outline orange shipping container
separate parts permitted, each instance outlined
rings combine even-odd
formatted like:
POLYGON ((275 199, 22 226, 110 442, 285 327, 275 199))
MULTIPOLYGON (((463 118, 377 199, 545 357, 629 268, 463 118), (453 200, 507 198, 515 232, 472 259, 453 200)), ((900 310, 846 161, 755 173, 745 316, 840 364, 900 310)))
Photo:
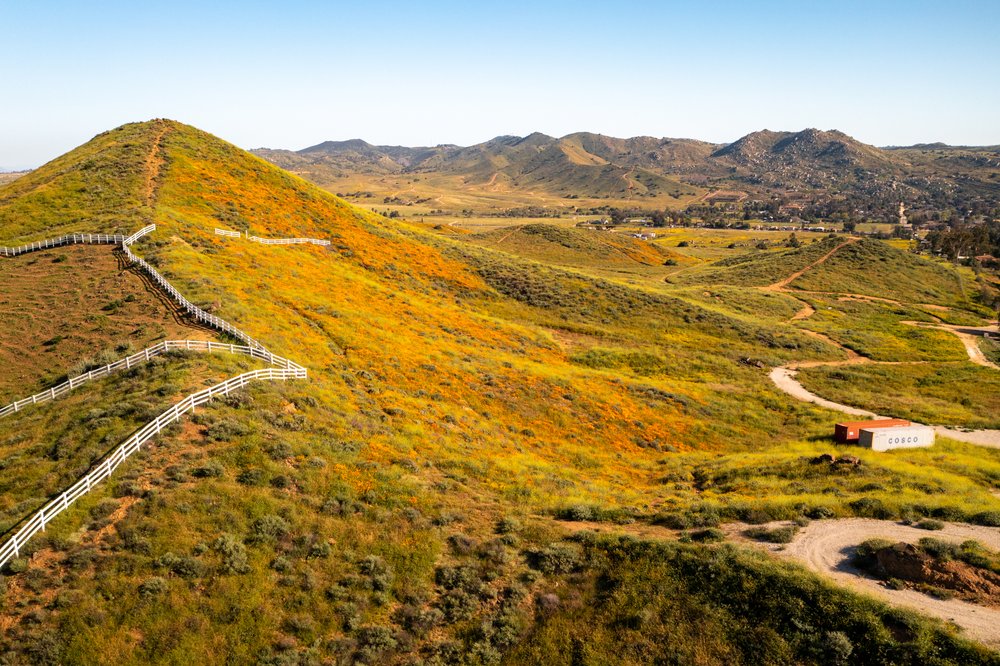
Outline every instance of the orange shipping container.
POLYGON ((839 442, 858 442, 861 429, 869 429, 910 425, 910 421, 899 419, 882 419, 876 420, 836 423, 835 427, 835 439, 839 442))

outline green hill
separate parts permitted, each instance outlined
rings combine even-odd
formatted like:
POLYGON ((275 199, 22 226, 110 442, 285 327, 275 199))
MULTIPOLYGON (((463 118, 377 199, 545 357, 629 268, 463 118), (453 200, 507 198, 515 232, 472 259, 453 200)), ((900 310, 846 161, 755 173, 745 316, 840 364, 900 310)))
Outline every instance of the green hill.
MULTIPOLYGON (((167 430, 51 523, 3 573, 0 651, 10 663, 499 663, 553 663, 574 654, 627 663, 692 660, 761 663, 757 647, 766 637, 767 663, 825 663, 830 634, 861 661, 986 663, 993 657, 943 626, 833 588, 800 569, 727 545, 595 539, 575 534, 579 521, 706 528, 724 520, 764 520, 862 514, 875 501, 887 517, 919 506, 970 517, 999 507, 984 470, 1000 464, 1000 454, 950 445, 906 459, 865 458, 860 473, 810 466, 806 460, 825 450, 830 413, 793 402, 770 385, 766 367, 797 360, 842 357, 842 351, 776 318, 649 291, 527 260, 365 212, 219 139, 181 123, 163 120, 120 127, 0 189, 0 242, 39 239, 70 231, 132 231, 152 221, 158 229, 132 247, 188 298, 309 370, 309 380, 260 382, 203 406, 167 430), (309 237, 329 240, 331 245, 267 245, 214 235, 218 227, 268 238, 309 237), (608 640, 635 644, 610 656, 608 640)), ((70 395, 0 419, 0 529, 13 528, 132 433, 185 396, 261 365, 248 357, 180 351, 86 385, 70 395)), ((587 259, 649 261, 660 250, 543 228, 520 230, 521 239, 547 249, 559 244, 587 259)), ((25 358, 44 354, 50 325, 0 329, 0 348, 19 340, 25 358)), ((119 321, 104 326, 98 300, 86 343, 97 351, 115 348, 124 334, 119 321)), ((123 264, 129 288, 160 299, 163 294, 123 264)), ((87 285, 63 279, 44 303, 52 306, 87 285)), ((207 332, 184 320, 170 334, 204 337, 207 332)), ((38 372, 26 377, 21 396, 42 389, 38 372)), ((4 260, 20 268, 41 254, 4 260)))

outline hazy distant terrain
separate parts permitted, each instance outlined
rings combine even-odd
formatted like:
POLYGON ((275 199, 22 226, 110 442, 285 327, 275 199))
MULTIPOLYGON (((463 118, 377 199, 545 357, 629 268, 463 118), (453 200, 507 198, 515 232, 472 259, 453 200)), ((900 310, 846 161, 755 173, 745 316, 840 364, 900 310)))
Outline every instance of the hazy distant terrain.
POLYGON ((1000 147, 952 147, 940 144, 884 149, 864 144, 839 131, 804 130, 799 132, 758 131, 727 145, 694 140, 645 137, 622 139, 580 132, 557 138, 538 133, 523 137, 503 136, 469 147, 449 145, 426 147, 374 146, 360 140, 324 142, 298 151, 259 149, 253 152, 334 192, 374 199, 371 203, 439 205, 442 209, 471 208, 478 212, 525 206, 567 210, 602 205, 623 205, 650 208, 679 208, 696 201, 740 200, 745 196, 767 201, 772 199, 810 204, 828 202, 835 207, 880 207, 886 212, 902 201, 911 211, 943 206, 988 207, 1000 204, 1000 147))

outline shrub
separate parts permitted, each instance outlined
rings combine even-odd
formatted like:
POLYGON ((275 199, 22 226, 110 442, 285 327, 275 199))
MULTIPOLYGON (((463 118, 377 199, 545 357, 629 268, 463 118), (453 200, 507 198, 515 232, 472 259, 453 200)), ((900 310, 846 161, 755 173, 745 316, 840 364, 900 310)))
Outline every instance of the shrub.
POLYGON ((707 543, 714 543, 723 541, 727 538, 725 532, 717 528, 707 528, 702 530, 696 531, 689 535, 692 541, 707 543))
POLYGON ((29 560, 26 558, 15 558, 10 560, 6 566, 7 573, 18 574, 27 571, 29 567, 29 560))
POLYGON ((255 520, 251 527, 251 533, 247 540, 250 543, 256 544, 263 543, 272 543, 287 535, 290 530, 288 523, 279 516, 271 514, 263 516, 255 520))
POLYGON ((747 537, 771 543, 784 544, 790 543, 798 532, 800 528, 796 525, 788 525, 770 529, 759 527, 748 529, 744 533, 747 537))
POLYGON ((258 486, 263 484, 266 474, 266 473, 263 469, 255 468, 242 470, 236 477, 237 482, 243 485, 252 486, 258 486))
POLYGON ((475 540, 463 534, 454 534, 448 537, 448 543, 451 550, 455 555, 467 555, 475 548, 476 544, 475 540))
POLYGON ((498 521, 496 527, 496 532, 499 534, 511 534, 521 530, 521 524, 517 519, 510 517, 505 517, 498 521))
POLYGON ((138 586, 138 591, 141 597, 149 597, 159 595, 168 591, 169 587, 168 581, 164 578, 160 577, 153 577, 148 579, 138 586))
POLYGON ((923 519, 916 523, 914 527, 925 530, 934 531, 943 530, 945 526, 943 522, 933 519, 923 519))
POLYGON ((573 544, 563 543, 554 543, 542 549, 527 553, 530 566, 546 574, 560 574, 572 572, 580 567, 582 562, 581 552, 578 547, 573 544))
POLYGON ((594 519, 594 514, 592 508, 586 505, 576 505, 556 511, 556 517, 561 520, 572 521, 589 521, 594 519))
POLYGON ((971 521, 976 524, 993 527, 1000 527, 1000 511, 983 511, 972 516, 971 521))
POLYGON ((221 477, 224 473, 224 468, 221 463, 213 460, 193 469, 191 473, 194 477, 201 478, 216 478, 221 477))
POLYGON ((368 555, 359 565, 359 571, 370 579, 371 586, 374 591, 386 591, 390 589, 394 577, 392 569, 381 557, 374 555, 368 555))
POLYGON ((229 534, 222 534, 212 543, 212 548, 222 556, 223 560, 222 570, 227 573, 240 574, 246 573, 250 571, 247 552, 245 546, 235 537, 229 534))
POLYGON ((246 424, 234 419, 223 419, 209 426, 206 431, 206 436, 210 439, 216 441, 231 441, 247 434, 251 431, 246 424))
POLYGON ((473 615, 478 606, 478 601, 476 597, 461 589, 450 589, 438 599, 438 605, 445 618, 450 622, 458 622, 467 619, 473 615))
POLYGON ((815 506, 806 510, 805 514, 808 518, 817 520, 822 519, 827 519, 835 517, 836 513, 832 508, 825 506, 815 506))
POLYGON ((865 541, 858 545, 853 556, 853 564, 860 568, 868 569, 874 566, 875 562, 875 557, 878 552, 884 549, 892 546, 896 542, 882 538, 872 538, 865 541))
POLYGON ((881 519, 887 519, 893 517, 893 512, 884 506, 883 502, 876 498, 866 498, 855 500, 849 503, 850 508, 854 511, 857 516, 881 519))

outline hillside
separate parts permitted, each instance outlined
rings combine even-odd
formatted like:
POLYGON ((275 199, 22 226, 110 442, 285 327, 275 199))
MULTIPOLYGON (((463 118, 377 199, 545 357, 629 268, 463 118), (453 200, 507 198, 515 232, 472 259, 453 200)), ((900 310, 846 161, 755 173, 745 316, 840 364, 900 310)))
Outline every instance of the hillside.
MULTIPOLYGON (((844 350, 787 322, 788 298, 747 291, 747 303, 774 303, 766 313, 744 305, 736 287, 719 295, 640 289, 541 260, 563 247, 572 261, 648 265, 673 251, 584 231, 522 226, 509 240, 536 248, 537 261, 504 251, 501 237, 449 238, 356 208, 303 180, 202 131, 170 120, 125 124, 0 189, 0 244, 37 240, 72 231, 133 231, 152 221, 158 228, 131 246, 187 298, 308 369, 308 379, 258 383, 196 408, 48 525, 5 570, 0 611, 0 652, 12 663, 415 663, 553 663, 578 650, 606 661, 611 638, 631 646, 615 660, 761 664, 759 645, 766 638, 767 663, 825 663, 832 644, 870 663, 889 653, 902 662, 988 663, 994 656, 942 624, 833 587, 800 568, 733 545, 699 543, 690 530, 735 520, 759 522, 851 515, 899 516, 918 507, 970 520, 1000 508, 992 492, 1000 452, 949 443, 910 458, 881 459, 863 451, 859 468, 815 467, 807 461, 828 448, 829 411, 792 401, 769 382, 766 368, 797 361, 845 358, 844 350), (579 521, 676 526, 668 544, 578 534, 579 521), (308 237, 331 245, 270 245, 215 235, 216 227, 266 238, 308 237)), ((13 528, 148 420, 195 391, 261 365, 251 357, 177 351, 0 420, 0 530, 13 528)), ((90 277, 67 271, 38 276, 49 253, 10 258, 4 286, 24 275, 46 286, 45 299, 18 301, 28 308, 67 309, 65 324, 88 333, 80 348, 113 349, 126 338, 145 345, 156 336, 130 331, 96 304, 90 321, 73 292, 116 280, 123 302, 149 288, 129 266, 95 263, 90 277)), ((37 362, 54 324, 40 319, 0 330, 0 349, 21 348, 37 362)), ((466 158, 485 170, 497 152, 549 160, 550 138, 536 137, 466 158)), ((71 360, 57 355, 42 372, 12 355, 4 357, 27 382, 16 395, 28 395, 71 360)), ((826 247, 818 242, 766 274, 784 278, 826 247)), ((96 247, 59 249, 76 271, 96 247)), ((602 170, 584 144, 561 155, 602 170)), ((203 338, 179 324, 169 334, 203 338)))

